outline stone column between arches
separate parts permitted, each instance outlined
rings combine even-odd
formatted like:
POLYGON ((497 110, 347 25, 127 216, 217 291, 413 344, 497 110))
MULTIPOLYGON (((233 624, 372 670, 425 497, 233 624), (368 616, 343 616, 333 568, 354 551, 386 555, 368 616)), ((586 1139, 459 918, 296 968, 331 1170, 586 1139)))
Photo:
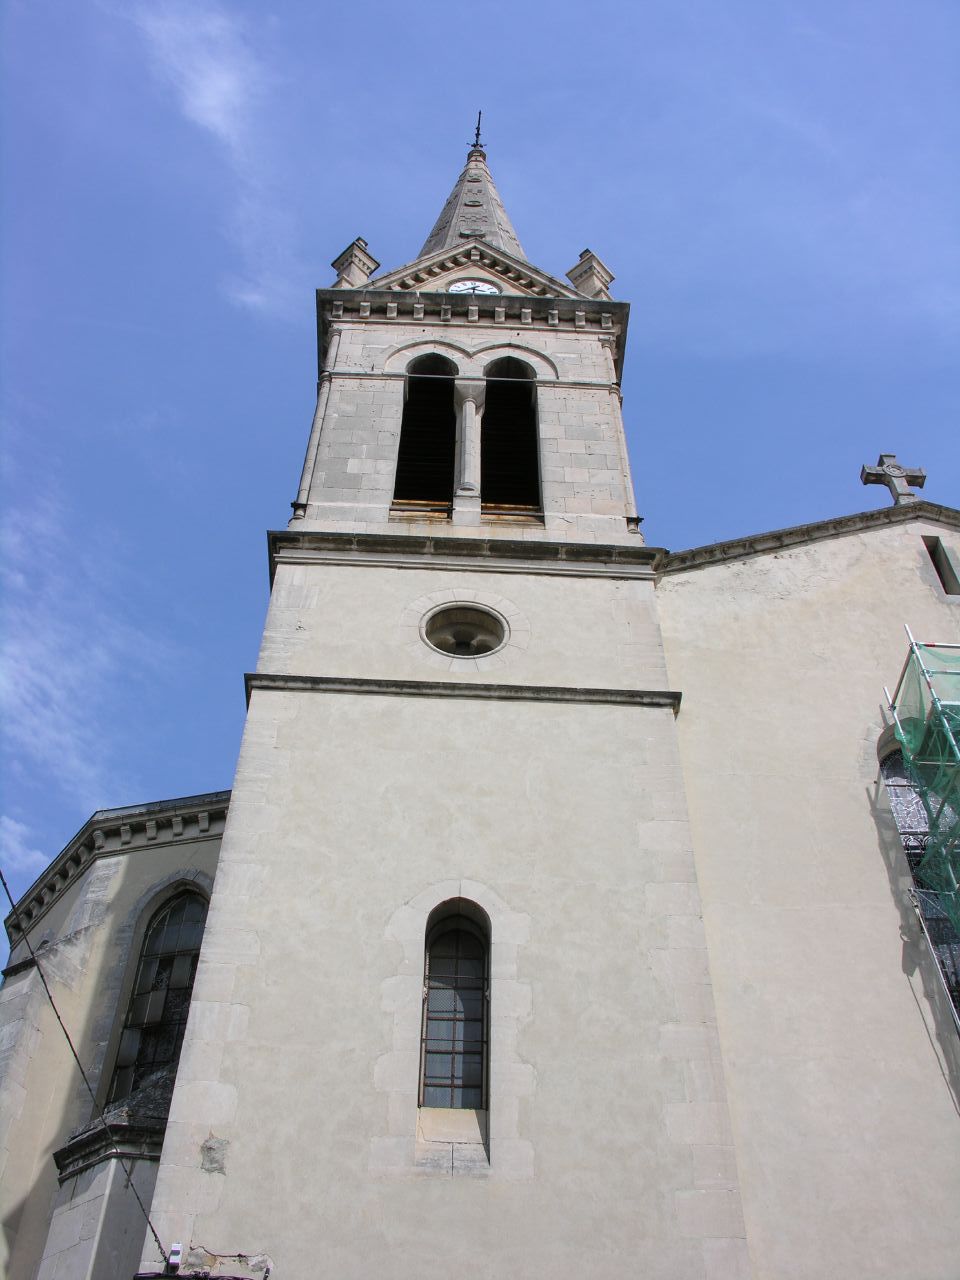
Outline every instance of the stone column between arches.
POLYGON ((453 507, 453 520, 455 524, 470 524, 479 525, 481 512, 481 424, 486 386, 484 379, 466 379, 457 377, 454 386, 455 403, 457 412, 455 477, 453 507))

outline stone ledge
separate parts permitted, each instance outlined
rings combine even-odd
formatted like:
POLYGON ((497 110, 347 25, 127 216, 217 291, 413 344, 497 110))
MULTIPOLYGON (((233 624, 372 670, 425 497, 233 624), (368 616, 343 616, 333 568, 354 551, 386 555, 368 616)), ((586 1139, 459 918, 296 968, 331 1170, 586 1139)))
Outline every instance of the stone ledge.
POLYGON ((417 534, 345 533, 287 530, 268 532, 268 551, 272 584, 277 563, 305 562, 310 560, 341 563, 409 566, 419 560, 430 568, 475 568, 520 572, 553 573, 572 576, 591 575, 652 578, 662 551, 642 544, 629 545, 463 537, 428 536, 417 534))
POLYGON ((111 1120, 109 1130, 98 1125, 72 1138, 54 1154, 60 1184, 106 1160, 114 1159, 159 1161, 166 1125, 164 1117, 146 1117, 138 1121, 121 1123, 111 1120))
POLYGON ((264 673, 246 673, 245 680, 247 704, 253 691, 311 691, 331 693, 369 694, 383 696, 417 696, 496 700, 634 706, 670 707, 676 715, 683 695, 679 691, 499 684, 317 676, 264 673))
POLYGON ((123 1158, 159 1161, 176 1073, 175 1069, 163 1068, 149 1076, 132 1094, 109 1107, 103 1112, 103 1123, 99 1118, 72 1133, 65 1144, 53 1153, 60 1184, 105 1160, 123 1158))
POLYGON ((320 561, 355 564, 406 565, 419 560, 433 568, 481 568, 489 571, 631 578, 657 578, 875 529, 925 520, 960 531, 960 509, 920 500, 674 552, 656 546, 461 537, 427 536, 419 534, 344 533, 289 530, 268 532, 271 583, 278 563, 320 561))

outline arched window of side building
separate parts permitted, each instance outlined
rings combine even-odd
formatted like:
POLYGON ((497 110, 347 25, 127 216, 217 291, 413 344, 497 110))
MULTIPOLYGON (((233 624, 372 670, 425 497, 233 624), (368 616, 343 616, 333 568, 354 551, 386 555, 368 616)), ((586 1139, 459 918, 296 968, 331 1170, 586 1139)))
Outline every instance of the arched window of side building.
POLYGON ((486 1109, 488 1078, 487 1053, 489 1016, 488 983, 489 932, 483 911, 461 899, 441 906, 432 913, 427 926, 422 1031, 420 1104, 424 1107, 443 1108, 486 1109))
POLYGON ((515 357, 507 356, 493 361, 485 370, 486 380, 485 400, 481 428, 481 501, 483 510, 494 511, 498 509, 516 510, 529 514, 542 510, 535 372, 529 365, 515 357))
POLYGON ((408 366, 393 501, 395 507, 407 510, 449 514, 452 509, 456 444, 456 412, 454 398, 454 378, 458 370, 453 362, 439 355, 429 354, 414 359, 408 366))
POLYGON ((174 1072, 179 1059, 207 914, 207 901, 202 895, 186 889, 169 898, 151 918, 144 937, 133 987, 121 1037, 109 1098, 112 1104, 132 1094, 151 1076, 160 1071, 174 1072))

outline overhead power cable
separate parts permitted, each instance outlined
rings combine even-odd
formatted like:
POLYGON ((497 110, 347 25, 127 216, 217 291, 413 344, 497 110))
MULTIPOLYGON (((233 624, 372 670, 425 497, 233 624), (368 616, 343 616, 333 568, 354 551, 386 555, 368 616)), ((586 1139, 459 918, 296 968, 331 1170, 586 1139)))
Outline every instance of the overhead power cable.
POLYGON ((0 868, 0 881, 12 908, 22 938, 34 964, 51 1007, 68 1045, 95 1110, 96 1116, 106 1133, 113 1147, 113 1151, 123 1170, 130 1188, 162 1257, 167 1260, 168 1254, 163 1245, 140 1195, 133 1181, 132 1172, 123 1155, 101 1108, 70 1035, 57 1007, 37 955, 32 946, 5 877, 0 868))

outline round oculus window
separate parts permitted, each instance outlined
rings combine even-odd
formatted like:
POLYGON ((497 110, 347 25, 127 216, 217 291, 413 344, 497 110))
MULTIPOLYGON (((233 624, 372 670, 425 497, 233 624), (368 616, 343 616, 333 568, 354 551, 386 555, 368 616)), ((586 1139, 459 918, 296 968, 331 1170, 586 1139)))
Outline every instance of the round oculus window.
POLYGON ((476 658, 495 652, 506 642, 508 631, 506 621, 492 610, 469 604, 454 604, 440 607, 427 616, 422 627, 422 634, 429 645, 440 652, 453 657, 476 658))

